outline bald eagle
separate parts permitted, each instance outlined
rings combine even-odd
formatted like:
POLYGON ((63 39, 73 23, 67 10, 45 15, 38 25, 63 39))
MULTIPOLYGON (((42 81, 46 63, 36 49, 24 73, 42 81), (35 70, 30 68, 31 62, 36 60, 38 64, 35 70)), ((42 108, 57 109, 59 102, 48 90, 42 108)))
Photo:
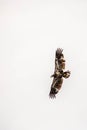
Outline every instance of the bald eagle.
POLYGON ((53 81, 51 87, 49 95, 49 97, 53 98, 57 97, 55 95, 58 93, 62 86, 63 80, 63 78, 68 78, 70 75, 70 71, 65 71, 64 73, 65 65, 65 61, 63 51, 63 49, 59 48, 56 50, 55 57, 55 67, 54 74, 50 77, 53 77, 53 81))

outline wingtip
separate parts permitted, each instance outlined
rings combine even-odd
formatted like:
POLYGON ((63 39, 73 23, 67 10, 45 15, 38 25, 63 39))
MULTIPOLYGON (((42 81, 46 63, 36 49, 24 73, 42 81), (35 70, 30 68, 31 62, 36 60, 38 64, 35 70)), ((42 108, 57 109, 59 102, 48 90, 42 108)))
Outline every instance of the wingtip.
POLYGON ((57 54, 62 54, 63 50, 62 48, 57 48, 56 53, 57 54))

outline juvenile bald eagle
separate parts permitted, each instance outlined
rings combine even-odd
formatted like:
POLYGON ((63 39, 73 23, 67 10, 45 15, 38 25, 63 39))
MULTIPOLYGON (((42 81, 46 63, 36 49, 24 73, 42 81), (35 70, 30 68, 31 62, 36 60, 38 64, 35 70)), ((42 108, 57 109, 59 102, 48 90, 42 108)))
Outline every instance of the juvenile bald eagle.
POLYGON ((55 56, 55 69, 54 74, 50 77, 53 77, 53 81, 51 87, 51 89, 49 95, 51 98, 55 98, 57 96, 55 96, 59 91, 61 88, 63 82, 63 78, 68 78, 70 75, 70 71, 65 71, 64 73, 65 65, 65 61, 63 53, 63 49, 58 48, 56 51, 55 56))

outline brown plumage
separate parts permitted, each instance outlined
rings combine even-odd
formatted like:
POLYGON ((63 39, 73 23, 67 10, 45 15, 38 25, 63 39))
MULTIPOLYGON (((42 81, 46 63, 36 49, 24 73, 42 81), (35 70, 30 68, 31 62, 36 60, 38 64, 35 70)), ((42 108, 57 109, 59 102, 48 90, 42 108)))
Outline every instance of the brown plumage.
POLYGON ((64 56, 62 52, 63 52, 63 49, 58 48, 56 51, 55 58, 55 69, 54 74, 50 77, 53 77, 53 81, 51 87, 51 89, 49 95, 51 98, 57 97, 55 95, 58 93, 62 86, 63 80, 63 78, 68 78, 70 75, 70 71, 65 71, 64 73, 65 65, 65 61, 64 56))

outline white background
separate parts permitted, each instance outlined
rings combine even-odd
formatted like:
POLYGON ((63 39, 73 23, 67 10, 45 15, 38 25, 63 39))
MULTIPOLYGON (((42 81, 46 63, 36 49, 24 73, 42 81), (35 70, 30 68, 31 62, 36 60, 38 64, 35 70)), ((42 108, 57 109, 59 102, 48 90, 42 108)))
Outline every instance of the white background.
POLYGON ((87 130, 87 68, 87 1, 85 0, 37 0, 0 0, 0 130, 87 130), (49 93, 52 80, 49 75, 53 74, 54 70, 55 51, 58 47, 63 48, 66 61, 66 70, 71 70, 71 78, 64 80, 62 88, 57 96, 55 100, 49 99, 49 93))

